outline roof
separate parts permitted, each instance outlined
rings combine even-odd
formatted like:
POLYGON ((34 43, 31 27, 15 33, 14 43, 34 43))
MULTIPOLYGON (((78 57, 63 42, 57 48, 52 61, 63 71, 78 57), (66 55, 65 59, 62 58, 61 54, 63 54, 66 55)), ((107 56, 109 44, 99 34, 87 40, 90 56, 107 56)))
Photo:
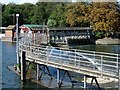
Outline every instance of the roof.
POLYGON ((21 26, 25 26, 31 28, 39 28, 48 27, 46 25, 42 25, 30 24, 24 24, 21 26))
POLYGON ((48 29, 53 30, 63 30, 61 31, 66 30, 64 31, 69 30, 92 30, 92 27, 53 27, 52 29, 52 27, 48 29))
POLYGON ((5 29, 7 29, 11 30, 15 28, 15 25, 10 25, 5 29))

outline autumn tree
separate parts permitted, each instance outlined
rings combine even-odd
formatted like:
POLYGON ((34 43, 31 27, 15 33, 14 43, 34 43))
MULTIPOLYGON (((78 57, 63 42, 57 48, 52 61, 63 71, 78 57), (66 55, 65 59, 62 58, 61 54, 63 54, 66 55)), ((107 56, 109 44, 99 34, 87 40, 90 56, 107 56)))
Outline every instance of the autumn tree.
POLYGON ((66 16, 66 20, 69 25, 70 23, 70 26, 78 26, 82 27, 86 26, 90 26, 89 19, 88 18, 89 12, 88 7, 89 9, 89 5, 88 4, 83 2, 78 2, 80 3, 76 2, 78 3, 74 3, 67 5, 66 9, 67 7, 66 16))
POLYGON ((102 35, 103 34, 108 37, 111 34, 119 32, 120 28, 120 8, 118 4, 114 2, 107 2, 97 3, 99 2, 95 3, 94 2, 92 3, 85 3, 81 2, 81 3, 76 2, 78 3, 73 3, 68 5, 67 8, 66 16, 67 18, 66 20, 69 25, 70 23, 70 26, 83 26, 81 27, 88 26, 92 26, 95 32, 98 32, 99 35, 102 35))
POLYGON ((112 31, 112 33, 118 31, 118 29, 120 26, 120 21, 119 23, 120 19, 120 13, 118 9, 118 6, 114 3, 107 2, 105 3, 92 3, 91 6, 91 13, 89 15, 89 19, 91 20, 91 24, 93 27, 94 31, 100 31, 105 32, 105 36, 108 36, 112 31))

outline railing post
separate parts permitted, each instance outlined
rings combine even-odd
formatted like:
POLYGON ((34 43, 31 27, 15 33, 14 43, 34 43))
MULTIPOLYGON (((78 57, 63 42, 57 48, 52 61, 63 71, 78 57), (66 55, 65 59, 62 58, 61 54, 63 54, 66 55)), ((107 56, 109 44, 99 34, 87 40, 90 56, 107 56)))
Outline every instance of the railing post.
POLYGON ((118 68, 118 90, 120 90, 120 68, 118 68))
POLYGON ((119 55, 117 53, 117 59, 116 68, 118 73, 119 63, 119 59, 118 61, 119 57, 118 58, 119 55))
POLYGON ((94 53, 94 63, 95 61, 95 51, 94 53))
POLYGON ((103 76, 103 55, 101 55, 101 76, 103 76))
POLYGON ((87 78, 84 74, 84 90, 87 90, 87 85, 86 80, 87 82, 87 78))
POLYGON ((76 48, 75 50, 75 67, 76 65, 76 48))
POLYGON ((49 47, 46 47, 45 52, 46 56, 46 60, 48 60, 48 53, 47 48, 49 47))
POLYGON ((81 60, 80 53, 79 54, 79 70, 80 68, 80 63, 81 65, 80 60, 81 60))
MULTIPOLYGON (((93 59, 95 64, 95 51, 94 53, 94 58, 93 59)), ((94 68, 95 70, 95 67, 94 68)))
POLYGON ((60 64, 62 64, 62 54, 61 56, 62 52, 61 54, 62 51, 60 47, 60 64))

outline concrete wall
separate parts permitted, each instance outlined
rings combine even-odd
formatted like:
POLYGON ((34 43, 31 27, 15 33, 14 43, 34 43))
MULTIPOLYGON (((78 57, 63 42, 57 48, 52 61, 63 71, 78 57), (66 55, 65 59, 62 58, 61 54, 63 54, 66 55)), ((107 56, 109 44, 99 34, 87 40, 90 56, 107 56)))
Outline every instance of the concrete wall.
POLYGON ((96 44, 120 44, 120 39, 116 39, 108 38, 104 38, 102 39, 98 39, 96 42, 96 44))
POLYGON ((12 39, 13 33, 11 30, 6 30, 5 33, 6 38, 7 37, 11 37, 12 39))

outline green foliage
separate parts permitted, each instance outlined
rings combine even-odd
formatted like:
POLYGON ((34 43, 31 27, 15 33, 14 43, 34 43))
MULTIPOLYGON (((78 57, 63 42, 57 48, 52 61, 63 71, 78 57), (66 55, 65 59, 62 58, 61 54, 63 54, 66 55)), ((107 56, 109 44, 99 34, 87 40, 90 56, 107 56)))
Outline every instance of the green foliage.
POLYGON ((69 25, 70 23, 70 26, 78 26, 82 27, 86 26, 90 26, 88 17, 89 11, 88 12, 89 5, 85 3, 81 2, 80 3, 76 3, 68 4, 66 8, 67 8, 66 15, 67 19, 66 20, 69 25))
POLYGON ((57 3, 54 9, 49 17, 48 21, 49 20, 51 20, 55 22, 55 25, 53 25, 58 27, 59 25, 61 27, 66 26, 66 21, 65 12, 65 8, 66 4, 64 3, 57 3))
MULTIPOLYGON (((49 26, 52 27, 65 27, 69 26, 74 27, 87 27, 92 26, 95 32, 103 32, 104 35, 103 36, 109 37, 112 31, 113 32, 119 33, 120 31, 120 7, 117 3, 113 2, 93 3, 79 2, 73 3, 57 2, 37 2, 36 4, 26 3, 25 3, 21 5, 10 3, 6 5, 2 5, 2 24, 3 26, 7 26, 14 23, 15 25, 15 20, 16 20, 14 15, 17 13, 21 14, 20 15, 19 20, 19 24, 43 24, 43 22, 49 26)), ((95 33, 97 34, 96 37, 100 38, 101 34, 95 33)))
POLYGON ((49 27, 55 27, 56 25, 56 21, 53 19, 48 19, 47 24, 49 27))
POLYGON ((34 8, 31 13, 31 17, 30 20, 31 18, 31 23, 36 24, 42 24, 44 23, 42 22, 47 23, 48 19, 48 18, 50 15, 54 7, 54 3, 52 2, 47 3, 49 2, 37 2, 34 8))
POLYGON ((99 39, 104 37, 104 33, 100 31, 96 31, 95 34, 95 38, 98 39, 99 39))

